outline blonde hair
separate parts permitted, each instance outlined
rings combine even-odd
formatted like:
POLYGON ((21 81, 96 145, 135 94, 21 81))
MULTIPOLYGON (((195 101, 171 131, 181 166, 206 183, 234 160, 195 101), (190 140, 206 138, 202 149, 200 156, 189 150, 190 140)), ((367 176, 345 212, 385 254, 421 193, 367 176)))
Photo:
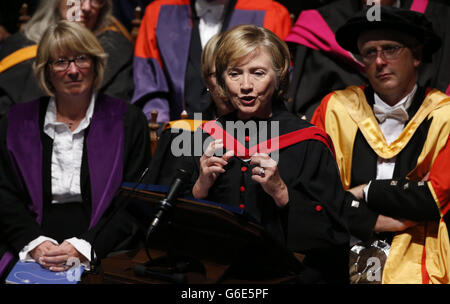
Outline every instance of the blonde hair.
POLYGON ((263 47, 271 54, 272 65, 277 77, 277 89, 275 93, 277 99, 283 100, 287 92, 289 84, 290 53, 287 45, 271 31, 265 28, 253 25, 240 25, 234 27, 223 34, 217 44, 215 56, 216 77, 220 94, 226 95, 226 88, 224 79, 224 75, 228 67, 235 65, 242 59, 261 47, 263 47))
MULTIPOLYGON (((61 20, 58 9, 61 1, 68 1, 66 0, 41 0, 37 9, 30 20, 24 25, 24 33, 26 38, 38 44, 46 29, 50 26, 61 20)), ((107 27, 111 25, 112 11, 112 0, 106 0, 100 11, 96 25, 92 31, 97 36, 104 31, 107 27)))
POLYGON ((215 69, 215 58, 214 53, 216 49, 217 43, 221 37, 221 34, 216 34, 210 38, 204 47, 201 56, 201 69, 203 78, 206 82, 210 76, 214 66, 215 69))
POLYGON ((61 20, 47 29, 44 33, 38 46, 36 59, 33 65, 35 75, 40 86, 49 96, 54 96, 54 89, 50 79, 49 63, 53 54, 60 52, 66 52, 89 55, 93 59, 94 73, 94 90, 98 90, 101 86, 103 79, 107 56, 94 34, 89 30, 83 26, 77 23, 64 20, 61 20))

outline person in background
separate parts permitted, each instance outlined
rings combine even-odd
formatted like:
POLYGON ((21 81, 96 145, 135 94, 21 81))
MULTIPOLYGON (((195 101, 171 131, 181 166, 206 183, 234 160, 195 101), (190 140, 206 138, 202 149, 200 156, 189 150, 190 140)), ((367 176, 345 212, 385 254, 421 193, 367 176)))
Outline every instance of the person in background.
POLYGON ((204 46, 213 35, 239 24, 253 24, 266 27, 284 39, 288 33, 291 26, 291 21, 288 10, 280 4, 271 0, 164 0, 152 2, 148 5, 140 28, 136 43, 134 62, 134 75, 135 89, 132 102, 141 107, 150 121, 153 109, 158 112, 158 122, 166 122, 179 119, 184 109, 191 119, 194 113, 203 113, 203 119, 213 119, 214 115, 210 110, 211 101, 206 92, 206 88, 201 75, 201 53, 204 46))
POLYGON ((100 93, 107 56, 93 33, 85 27, 76 23, 63 20, 52 25, 44 32, 40 41, 34 66, 35 75, 44 92, 49 95, 29 102, 13 105, 0 123, 0 240, 0 272, 6 275, 14 260, 35 261, 45 268, 55 271, 68 270, 66 263, 70 258, 76 258, 88 267, 95 257, 101 259, 111 252, 138 245, 137 228, 126 210, 118 209, 113 202, 113 197, 123 181, 137 181, 150 161, 150 148, 146 118, 140 110, 124 101, 100 93))
MULTIPOLYGON (((366 3, 372 3, 376 1, 358 0, 337 0, 316 9, 302 11, 286 39, 294 57, 294 67, 292 77, 292 83, 289 94, 288 110, 300 116, 304 116, 309 120, 325 95, 334 90, 343 89, 350 85, 361 85, 367 82, 367 77, 364 71, 364 64, 358 60, 336 42, 335 35, 336 30, 355 14, 363 9, 366 3)), ((444 92, 450 93, 450 55, 450 39, 447 38, 450 33, 450 23, 447 18, 450 13, 450 6, 442 1, 430 0, 381 0, 380 5, 385 6, 391 6, 424 13, 428 19, 433 21, 434 30, 443 38, 443 45, 441 49, 433 54, 431 63, 424 60, 419 69, 420 73, 418 81, 421 86, 436 88, 444 92)), ((373 10, 369 15, 374 16, 373 10)))
POLYGON ((113 13, 116 18, 124 25, 129 32, 131 32, 133 27, 132 22, 136 17, 136 13, 135 11, 138 6, 144 13, 146 6, 154 0, 129 0, 125 1, 121 0, 113 0, 113 13))
POLYGON ((19 31, 20 30, 19 25, 21 22, 20 17, 21 8, 23 4, 27 4, 27 15, 29 16, 33 14, 36 9, 39 0, 19 0, 17 1, 1 1, 0 4, 0 48, 3 41, 11 35, 19 31))
POLYGON ((433 30, 432 25, 422 13, 385 6, 380 9, 381 20, 370 22, 367 18, 367 8, 351 18, 336 32, 337 43, 364 62, 369 84, 361 86, 350 86, 345 89, 332 92, 324 98, 314 114, 312 122, 326 131, 332 138, 343 185, 359 199, 345 205, 351 233, 355 238, 351 252, 351 278, 353 283, 449 283, 450 252, 447 226, 450 186, 448 152, 450 128, 450 97, 439 90, 420 86, 420 65, 425 58, 431 58, 441 45, 441 40, 433 30))
MULTIPOLYGON (((158 145, 153 158, 152 166, 148 177, 143 181, 150 184, 167 185, 171 184, 179 168, 183 169, 188 167, 186 164, 190 159, 183 156, 174 156, 170 149, 175 138, 183 133, 184 135, 193 133, 201 124, 206 122, 206 120, 181 119, 169 122, 164 126, 163 131, 158 141, 158 145)), ((229 100, 223 97, 219 92, 217 85, 215 71, 215 51, 217 43, 222 35, 216 34, 207 42, 202 52, 201 63, 202 76, 205 82, 209 96, 212 101, 211 106, 211 111, 217 118, 233 111, 234 109, 229 100)))
POLYGON ((197 155, 198 146, 193 147, 191 154, 192 178, 192 196, 197 199, 203 199, 238 208, 246 216, 262 226, 273 239, 286 248, 306 255, 304 262, 312 270, 306 282, 348 283, 348 258, 349 236, 342 212, 344 200, 354 197, 343 190, 333 155, 333 149, 328 137, 322 130, 288 112, 283 104, 289 83, 290 54, 287 46, 277 35, 265 28, 252 25, 239 25, 225 32, 218 43, 215 55, 215 70, 219 93, 233 104, 234 111, 204 124, 198 132, 202 140, 201 144, 207 149, 197 155))
POLYGON ((0 53, 0 117, 4 115, 11 105, 28 101, 44 95, 33 75, 32 67, 36 54, 36 46, 46 29, 60 20, 66 20, 78 22, 82 24, 97 36, 108 57, 102 84, 99 91, 124 100, 130 101, 133 90, 132 60, 133 56, 133 46, 114 24, 112 16, 112 0, 81 0, 79 8, 74 5, 70 6, 67 0, 46 0, 40 2, 39 7, 25 26, 23 31, 12 36, 4 43, 0 53))

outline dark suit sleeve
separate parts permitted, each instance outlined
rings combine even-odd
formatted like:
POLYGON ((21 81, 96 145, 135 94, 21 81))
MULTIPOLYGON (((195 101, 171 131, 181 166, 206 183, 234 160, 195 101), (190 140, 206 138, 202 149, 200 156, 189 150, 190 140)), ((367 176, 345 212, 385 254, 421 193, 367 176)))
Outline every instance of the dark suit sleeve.
MULTIPOLYGON (((109 253, 115 251, 135 248, 143 237, 139 234, 139 230, 134 220, 128 212, 125 205, 127 201, 116 197, 96 226, 87 233, 83 238, 90 242, 99 258, 103 258, 109 253)), ((135 182, 139 180, 144 171, 148 167, 151 158, 150 143, 147 121, 143 113, 134 106, 130 105, 129 110, 125 117, 125 138, 124 161, 124 181, 131 182, 135 182)))
POLYGON ((6 117, 0 123, 0 136, 1 140, 0 149, 0 240, 5 243, 15 254, 22 250, 24 246, 37 237, 44 234, 36 221, 36 215, 28 209, 28 204, 31 200, 28 194, 24 191, 12 164, 8 153, 6 144, 7 124, 6 117))

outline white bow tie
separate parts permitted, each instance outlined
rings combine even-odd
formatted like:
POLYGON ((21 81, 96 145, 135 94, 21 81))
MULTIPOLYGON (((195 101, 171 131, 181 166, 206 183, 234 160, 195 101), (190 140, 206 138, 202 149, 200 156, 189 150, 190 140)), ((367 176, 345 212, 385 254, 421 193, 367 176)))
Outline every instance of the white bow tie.
POLYGON ((396 119, 397 120, 401 122, 405 122, 408 120, 409 116, 407 112, 403 107, 399 107, 392 109, 387 109, 376 104, 374 104, 373 110, 376 117, 380 123, 382 123, 388 118, 396 119))

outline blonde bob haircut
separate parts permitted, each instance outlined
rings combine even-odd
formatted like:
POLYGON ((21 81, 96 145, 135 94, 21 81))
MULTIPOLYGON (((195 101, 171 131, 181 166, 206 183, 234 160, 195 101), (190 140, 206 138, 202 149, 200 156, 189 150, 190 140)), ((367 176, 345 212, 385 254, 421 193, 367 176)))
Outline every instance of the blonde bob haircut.
POLYGON ((210 38, 204 47, 202 52, 201 59, 201 69, 203 78, 206 82, 208 80, 212 73, 213 67, 215 68, 215 58, 214 53, 216 49, 217 43, 221 37, 221 34, 216 34, 210 38))
POLYGON ((103 79, 107 56, 96 37, 93 33, 82 25, 77 23, 64 20, 61 20, 54 25, 50 26, 44 33, 38 46, 36 58, 33 66, 35 75, 40 86, 49 96, 54 96, 55 91, 50 79, 50 73, 51 71, 50 62, 56 59, 51 56, 60 53, 86 54, 92 58, 94 73, 94 82, 93 86, 94 90, 98 90, 101 86, 103 79))
POLYGON ((239 25, 225 32, 217 44, 215 56, 216 77, 217 79, 219 94, 226 96, 227 89, 226 88, 224 78, 227 69, 236 65, 240 60, 261 48, 265 48, 271 56, 272 65, 277 77, 276 88, 274 95, 276 100, 284 100, 286 96, 289 84, 290 53, 288 47, 285 42, 280 39, 276 34, 265 28, 253 25, 239 25))

